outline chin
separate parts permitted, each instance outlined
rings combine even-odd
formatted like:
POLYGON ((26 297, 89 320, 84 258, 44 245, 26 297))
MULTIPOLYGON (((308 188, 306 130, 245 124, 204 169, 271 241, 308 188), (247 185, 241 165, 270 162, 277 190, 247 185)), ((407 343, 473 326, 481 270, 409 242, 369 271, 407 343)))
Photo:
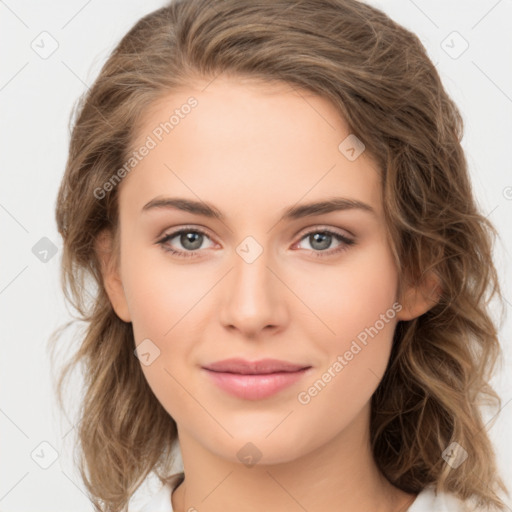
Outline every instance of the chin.
POLYGON ((280 464, 292 462, 315 447, 311 447, 308 451, 308 446, 303 446, 298 440, 300 436, 296 437, 285 428, 281 434, 276 432, 269 435, 269 430, 259 431, 255 428, 252 428, 247 431, 238 431, 233 438, 226 435, 222 440, 217 439, 213 441, 209 439, 205 447, 219 456, 231 462, 239 463, 249 467, 280 464))

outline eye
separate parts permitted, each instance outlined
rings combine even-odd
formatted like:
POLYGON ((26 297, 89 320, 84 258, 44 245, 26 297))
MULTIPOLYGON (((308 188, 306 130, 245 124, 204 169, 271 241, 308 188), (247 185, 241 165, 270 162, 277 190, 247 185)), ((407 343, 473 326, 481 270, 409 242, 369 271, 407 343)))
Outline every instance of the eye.
POLYGON ((348 249, 350 246, 355 244, 356 241, 340 233, 327 229, 316 229, 305 234, 300 240, 306 240, 310 245, 316 257, 328 257, 348 249), (331 247, 333 240, 337 241, 339 244, 335 249, 327 250, 331 247))
POLYGON ((205 238, 211 240, 209 236, 203 230, 196 228, 181 228, 181 229, 168 234, 167 234, 157 242, 162 248, 162 249, 179 257, 190 257, 196 255, 196 251, 200 249, 204 242, 205 238), (175 239, 185 250, 174 249, 171 243, 175 239))
MULTIPOLYGON (((192 257, 197 255, 201 248, 205 239, 211 240, 207 233, 199 228, 185 227, 165 235, 156 243, 165 251, 179 257, 192 257), (175 243, 179 243, 183 249, 175 248, 175 243)), ((347 250, 350 246, 355 244, 355 240, 329 229, 318 228, 303 235, 298 243, 293 247, 297 247, 304 239, 311 245, 309 250, 314 253, 316 257, 326 257, 334 255, 342 251, 347 250), (333 241, 338 241, 338 246, 333 249, 329 249, 332 245, 333 241)))

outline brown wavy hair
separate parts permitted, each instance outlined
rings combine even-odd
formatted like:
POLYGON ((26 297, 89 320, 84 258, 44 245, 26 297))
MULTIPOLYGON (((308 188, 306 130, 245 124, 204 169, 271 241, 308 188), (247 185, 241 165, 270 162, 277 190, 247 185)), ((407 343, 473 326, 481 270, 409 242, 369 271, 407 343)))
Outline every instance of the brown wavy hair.
POLYGON ((498 491, 508 492, 498 473, 493 449, 482 418, 481 405, 501 406, 500 396, 488 385, 501 351, 489 307, 492 299, 503 300, 491 255, 496 231, 487 218, 480 213, 472 193, 465 156, 461 145, 463 122, 456 105, 445 92, 438 73, 418 37, 375 8, 355 0, 188 0, 176 1, 140 19, 114 49, 94 83, 75 106, 67 164, 56 204, 56 220, 63 242, 61 285, 83 326, 77 350, 60 371, 56 388, 61 406, 65 381, 76 367, 82 367, 84 391, 80 404, 78 430, 81 475, 96 510, 116 512, 125 508, 134 492, 152 471, 164 482, 173 462, 171 451, 177 442, 176 423, 154 396, 134 355, 133 327, 116 316, 104 288, 95 242, 104 229, 118 232, 118 187, 112 187, 100 201, 95 194, 128 159, 144 113, 158 99, 198 78, 209 81, 222 74, 270 82, 282 82, 317 94, 331 101, 381 169, 383 205, 399 276, 399 288, 408 283, 420 284, 428 271, 436 273, 443 291, 436 305, 415 320, 398 322, 388 368, 372 399, 370 431, 373 452, 380 470, 393 485, 407 492, 418 493, 428 485, 494 510, 504 510, 498 491), (441 455, 453 441, 465 448, 469 458, 454 470, 441 455))

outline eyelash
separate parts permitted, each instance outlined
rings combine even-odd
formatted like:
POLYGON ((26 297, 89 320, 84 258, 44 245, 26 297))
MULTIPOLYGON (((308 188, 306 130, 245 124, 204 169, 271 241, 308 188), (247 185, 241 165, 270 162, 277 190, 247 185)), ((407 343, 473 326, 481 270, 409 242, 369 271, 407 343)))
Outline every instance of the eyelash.
MULTIPOLYGON (((342 243, 338 248, 328 251, 316 251, 312 250, 316 257, 329 257, 348 249, 348 247, 355 244, 355 240, 349 238, 334 231, 327 229, 316 229, 306 233, 300 238, 299 242, 310 235, 318 233, 331 235, 342 243)), ((163 250, 172 254, 178 257, 194 257, 199 251, 178 251, 173 249, 166 245, 168 241, 184 233, 198 233, 210 238, 206 232, 199 228, 182 228, 166 235, 155 243, 161 246, 163 250)))

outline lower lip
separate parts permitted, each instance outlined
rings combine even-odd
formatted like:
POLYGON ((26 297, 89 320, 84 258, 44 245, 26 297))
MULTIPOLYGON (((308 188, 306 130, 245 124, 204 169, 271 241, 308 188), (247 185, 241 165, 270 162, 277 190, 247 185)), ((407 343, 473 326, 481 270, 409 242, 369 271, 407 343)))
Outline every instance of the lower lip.
POLYGON ((302 378, 309 368, 306 368, 302 370, 294 372, 282 372, 269 374, 249 375, 219 372, 204 369, 217 386, 228 393, 242 399, 251 400, 259 400, 269 397, 290 386, 298 381, 302 378))

